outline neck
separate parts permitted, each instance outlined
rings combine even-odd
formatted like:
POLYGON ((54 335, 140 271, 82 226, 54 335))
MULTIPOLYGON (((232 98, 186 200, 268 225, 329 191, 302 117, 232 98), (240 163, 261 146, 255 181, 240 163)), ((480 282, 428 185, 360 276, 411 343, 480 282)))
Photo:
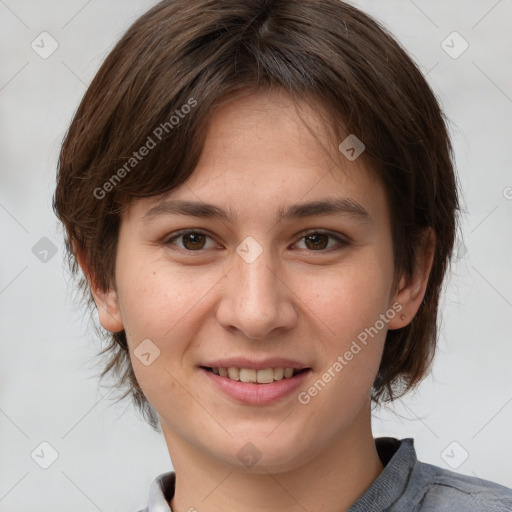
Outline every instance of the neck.
POLYGON ((334 443, 326 444, 325 449, 306 460, 285 470, 273 471, 271 467, 254 466, 254 471, 241 470, 225 464, 177 436, 162 424, 163 430, 176 473, 175 493, 169 504, 174 512, 190 512, 197 510, 204 512, 271 512, 278 510, 285 512, 346 512, 383 471, 371 431, 371 417, 369 405, 347 431, 334 435, 334 443))

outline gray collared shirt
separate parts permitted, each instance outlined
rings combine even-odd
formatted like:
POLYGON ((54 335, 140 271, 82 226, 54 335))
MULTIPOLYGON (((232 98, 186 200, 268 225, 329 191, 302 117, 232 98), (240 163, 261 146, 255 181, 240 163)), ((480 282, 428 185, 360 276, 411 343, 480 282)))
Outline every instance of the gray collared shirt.
MULTIPOLYGON (((493 482, 463 475, 429 464, 417 460, 413 438, 408 438, 400 440, 388 437, 375 438, 376 449, 385 468, 378 477, 350 508, 349 512, 512 512, 512 490, 493 482)), ((168 472, 157 477, 151 485, 148 507, 137 512, 172 512, 169 503, 174 494, 175 484, 175 472, 168 472)))

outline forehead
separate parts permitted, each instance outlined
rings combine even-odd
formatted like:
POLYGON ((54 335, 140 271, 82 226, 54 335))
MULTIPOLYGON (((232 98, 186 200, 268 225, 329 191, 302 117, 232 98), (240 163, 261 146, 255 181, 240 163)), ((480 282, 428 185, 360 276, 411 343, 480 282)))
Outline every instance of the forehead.
MULTIPOLYGON (((235 165, 240 169, 256 163, 263 172, 267 163, 271 163, 275 170, 281 170, 281 176, 287 168, 307 169, 321 173, 340 162, 340 153, 332 147, 327 122, 322 118, 323 109, 318 102, 310 98, 294 102, 292 98, 280 89, 270 91, 260 90, 256 93, 229 96, 217 105, 211 116, 201 157, 196 169, 195 178, 200 179, 199 174, 211 174, 215 169, 224 170, 231 165, 235 165), (276 160, 281 162, 281 166, 276 167, 276 160)), ((296 173, 297 178, 300 174, 308 179, 309 172, 296 173)))
POLYGON ((279 90, 275 90, 229 97, 216 107, 210 118, 202 153, 194 171, 185 183, 165 194, 136 201, 134 209, 139 217, 164 200, 178 199, 226 206, 238 220, 264 209, 275 218, 290 205, 328 198, 337 199, 342 198, 360 205, 369 212, 375 214, 386 208, 383 187, 362 157, 350 162, 339 150, 320 104, 311 99, 304 99, 296 105, 290 96, 279 90))

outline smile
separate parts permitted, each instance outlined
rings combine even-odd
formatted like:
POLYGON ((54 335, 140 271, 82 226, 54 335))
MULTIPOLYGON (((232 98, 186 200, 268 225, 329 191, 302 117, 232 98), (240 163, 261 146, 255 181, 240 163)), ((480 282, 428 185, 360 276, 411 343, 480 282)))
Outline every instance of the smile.
POLYGON ((280 367, 276 368, 268 368, 259 370, 248 368, 238 368, 234 367, 224 368, 214 368, 202 367, 217 375, 236 381, 240 381, 246 383, 250 383, 267 384, 284 379, 288 379, 302 372, 308 369, 284 368, 280 367))
POLYGON ((254 369, 230 367, 226 368, 218 367, 214 368, 202 366, 199 369, 212 385, 224 395, 240 403, 252 405, 263 405, 272 403, 290 396, 301 386, 312 372, 311 368, 294 369, 278 367, 279 368, 254 369))

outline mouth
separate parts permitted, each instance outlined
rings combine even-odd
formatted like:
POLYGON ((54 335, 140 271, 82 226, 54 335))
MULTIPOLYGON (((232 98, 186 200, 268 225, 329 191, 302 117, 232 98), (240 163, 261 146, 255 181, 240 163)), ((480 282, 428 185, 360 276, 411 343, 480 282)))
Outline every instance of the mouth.
POLYGON ((223 367, 198 366, 198 368, 212 385, 224 395, 238 403, 262 406, 277 402, 292 397, 300 387, 306 385, 309 377, 313 372, 313 368, 271 367, 265 368, 261 363, 258 369, 253 368, 223 367))
POLYGON ((300 374, 310 371, 312 368, 285 368, 281 367, 261 369, 229 367, 229 368, 200 366, 203 369, 218 376, 226 378, 230 380, 246 383, 261 384, 268 384, 286 379, 290 379, 300 374))

